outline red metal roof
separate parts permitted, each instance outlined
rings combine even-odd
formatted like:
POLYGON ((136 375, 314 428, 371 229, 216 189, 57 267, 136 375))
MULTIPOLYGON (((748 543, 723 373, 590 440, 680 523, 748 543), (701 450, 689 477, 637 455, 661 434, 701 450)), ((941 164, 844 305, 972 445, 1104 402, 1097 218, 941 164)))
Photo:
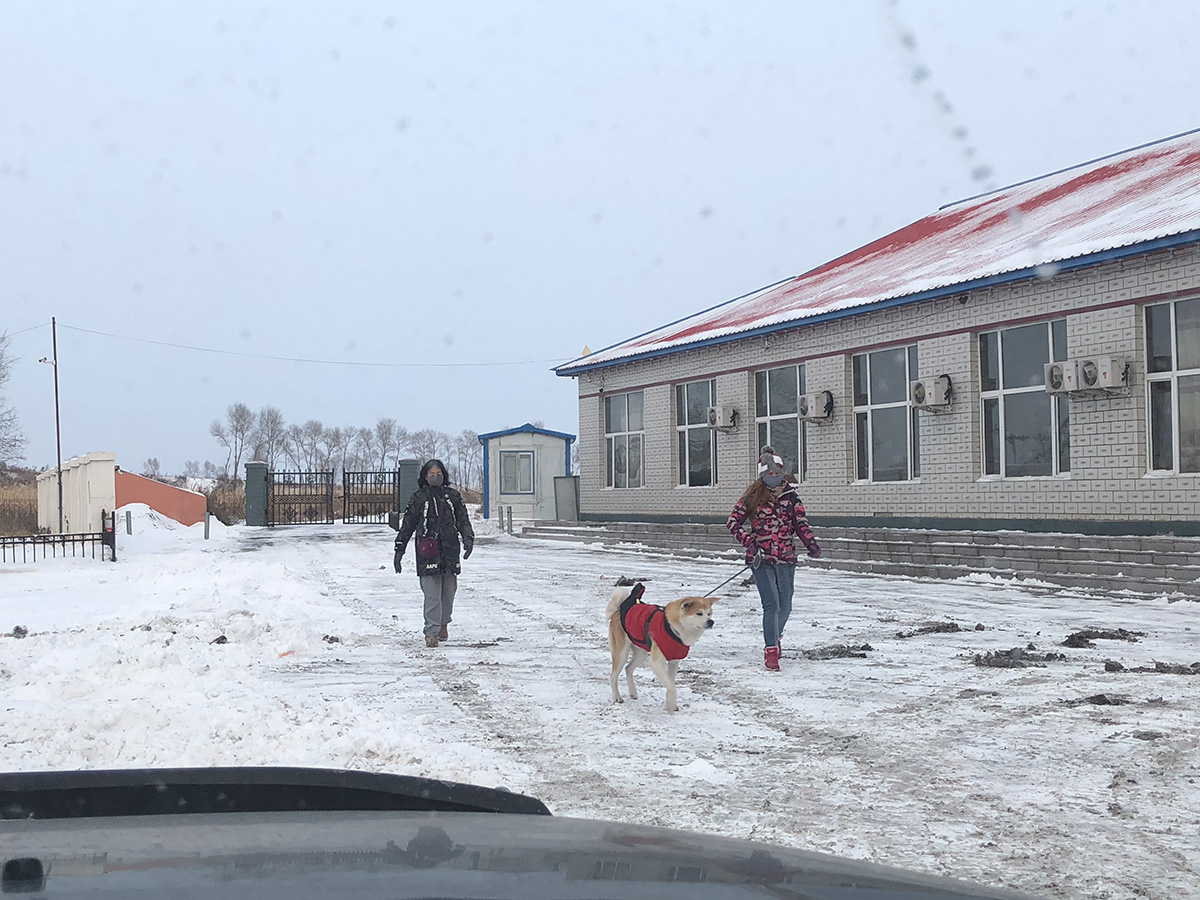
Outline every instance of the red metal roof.
POLYGON ((949 205, 924 218, 811 271, 580 358, 555 369, 559 374, 568 375, 642 356, 667 354, 699 343, 801 324, 806 319, 905 298, 922 299, 989 279, 1054 273, 1060 264, 1107 251, 1115 251, 1200 230, 1200 134, 1197 130, 949 205))

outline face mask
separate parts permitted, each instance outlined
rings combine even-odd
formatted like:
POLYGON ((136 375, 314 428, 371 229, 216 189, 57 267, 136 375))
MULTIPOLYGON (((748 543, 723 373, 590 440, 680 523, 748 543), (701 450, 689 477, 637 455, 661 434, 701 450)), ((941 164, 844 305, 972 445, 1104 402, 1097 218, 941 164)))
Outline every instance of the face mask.
POLYGON ((783 475, 763 475, 762 479, 765 485, 773 489, 779 487, 783 481, 783 475))
POLYGON ((442 486, 443 482, 443 475, 439 472, 437 473, 429 473, 426 477, 427 483, 432 487, 442 486))

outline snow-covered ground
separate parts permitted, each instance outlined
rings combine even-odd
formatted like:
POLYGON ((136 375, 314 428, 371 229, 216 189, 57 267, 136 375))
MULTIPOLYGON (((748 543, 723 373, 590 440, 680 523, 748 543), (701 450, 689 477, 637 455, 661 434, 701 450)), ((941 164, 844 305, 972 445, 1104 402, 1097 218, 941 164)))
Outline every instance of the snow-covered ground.
POLYGON ((734 564, 510 537, 485 528, 462 577, 450 642, 428 650, 420 637, 420 594, 414 574, 391 571, 391 533, 384 525, 214 529, 211 540, 135 506, 133 535, 119 534, 120 562, 56 561, 0 566, 0 633, 22 625, 27 637, 0 636, 0 770, 266 764, 348 767, 498 785, 539 797, 557 814, 666 825, 823 851, 1064 898, 1200 898, 1200 676, 1136 670, 1200 661, 1200 606, 1163 599, 1106 599, 982 580, 933 583, 809 570, 798 571, 796 609, 785 635, 782 673, 762 668, 758 595, 738 578, 720 592, 715 628, 680 666, 680 712, 668 714, 649 670, 639 670, 640 701, 611 704, 602 611, 617 576, 643 578, 651 602, 707 592, 737 570, 734 564), (1027 669, 979 667, 974 655, 1018 647, 1066 657, 1027 669), (1068 635, 1087 627, 1145 632, 1137 641, 1098 640, 1094 649, 1058 646, 1068 635), (862 657, 818 659, 830 648, 865 645, 862 657), (948 621, 963 631, 897 636, 948 621), (1106 672, 1105 660, 1123 663, 1126 671, 1106 672))

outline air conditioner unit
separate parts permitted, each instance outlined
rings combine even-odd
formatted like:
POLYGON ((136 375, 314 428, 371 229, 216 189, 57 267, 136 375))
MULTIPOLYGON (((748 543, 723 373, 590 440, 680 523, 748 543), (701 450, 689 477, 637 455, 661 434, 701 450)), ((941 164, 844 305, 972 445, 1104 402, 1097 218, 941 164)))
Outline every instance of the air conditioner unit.
POLYGON ((1053 394, 1066 393, 1078 389, 1079 373, 1079 364, 1077 360, 1064 360, 1066 361, 1053 362, 1044 364, 1044 379, 1046 392, 1053 394))
POLYGON ((910 382, 910 402, 911 406, 922 409, 930 409, 943 408, 949 406, 953 395, 952 381, 948 375, 943 374, 934 378, 910 382))
POLYGON ((1124 357, 1096 357, 1079 360, 1079 390, 1107 390, 1125 388, 1128 384, 1128 366, 1124 357))
POLYGON ((736 410, 730 406, 723 405, 721 406, 709 406, 707 412, 707 423, 709 428, 718 429, 731 429, 735 427, 737 415, 736 410))
POLYGON ((801 395, 798 404, 800 419, 807 421, 814 421, 827 419, 831 417, 833 409, 833 396, 830 391, 827 390, 801 395))

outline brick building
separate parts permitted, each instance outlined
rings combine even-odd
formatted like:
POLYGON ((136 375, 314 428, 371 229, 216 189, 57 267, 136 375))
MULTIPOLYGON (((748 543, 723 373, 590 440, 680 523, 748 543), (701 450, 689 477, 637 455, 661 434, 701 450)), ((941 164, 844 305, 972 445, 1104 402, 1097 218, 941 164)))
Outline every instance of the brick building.
POLYGON ((758 449, 769 441, 796 472, 813 521, 828 525, 1030 530, 1120 534, 1200 534, 1200 131, 1194 131, 947 206, 902 229, 806 273, 572 361, 555 371, 578 380, 581 519, 595 521, 721 522, 753 475, 758 449))

